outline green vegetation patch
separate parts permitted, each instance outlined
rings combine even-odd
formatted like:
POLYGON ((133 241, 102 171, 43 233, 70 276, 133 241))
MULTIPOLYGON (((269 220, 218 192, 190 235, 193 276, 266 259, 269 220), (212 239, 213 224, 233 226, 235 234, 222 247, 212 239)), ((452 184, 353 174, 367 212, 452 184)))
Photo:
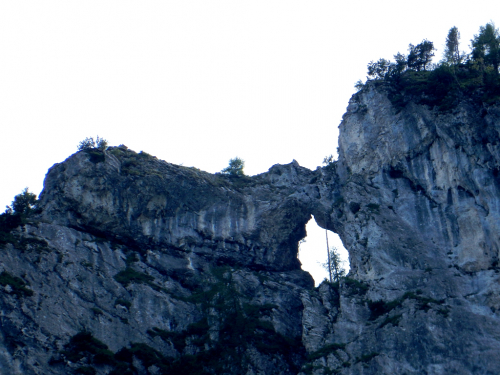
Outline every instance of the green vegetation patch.
POLYGON ((6 231, 2 231, 0 228, 0 245, 4 245, 9 243, 14 244, 18 241, 17 240, 15 236, 14 236, 10 233, 6 231))
POLYGON ((134 263, 139 261, 139 259, 136 253, 134 252, 130 252, 126 257, 126 258, 125 262, 128 267, 134 263))
POLYGON ((98 149, 89 149, 85 151, 89 156, 89 160, 93 163, 95 164, 106 161, 105 160, 105 156, 104 152, 98 149))
POLYGON ((146 152, 142 151, 141 151, 136 155, 140 158, 147 159, 155 159, 155 157, 151 155, 146 152))
POLYGON ((148 334, 153 337, 159 336, 163 341, 171 343, 179 353, 182 353, 184 349, 187 344, 186 342, 187 338, 191 338, 193 336, 198 336, 198 339, 190 342, 195 345, 199 344, 201 345, 209 340, 208 332, 209 328, 208 322, 206 317, 198 322, 190 324, 186 329, 181 332, 177 332, 167 331, 155 327, 151 330, 146 331, 148 334))
MULTIPOLYGON (((390 312, 394 309, 401 306, 406 299, 414 299, 417 303, 417 309, 422 310, 427 312, 432 307, 431 304, 435 304, 439 305, 445 302, 442 300, 437 300, 429 297, 421 296, 419 291, 415 292, 407 292, 401 297, 388 302, 382 301, 383 300, 375 301, 368 301, 368 306, 371 312, 369 320, 376 320, 377 318, 390 312)), ((399 322, 399 318, 393 317, 394 321, 383 322, 381 326, 390 323, 399 322)))
POLYGON ((152 337, 159 337, 166 342, 171 343, 178 352, 182 353, 186 345, 185 339, 186 341, 187 335, 183 332, 175 332, 163 330, 156 327, 154 327, 150 330, 147 330, 147 333, 152 337))
POLYGON ((356 362, 360 362, 367 363, 370 361, 375 357, 381 354, 377 352, 373 352, 365 355, 363 355, 356 360, 356 362))
MULTIPOLYGON (((109 351, 106 345, 97 340, 88 332, 81 332, 74 336, 64 348, 62 355, 73 362, 85 359, 87 365, 95 367, 102 365, 111 366, 112 370, 107 369, 109 375, 134 375, 139 372, 134 366, 134 358, 141 362, 144 367, 156 366, 159 374, 207 374, 240 373, 245 362, 244 353, 246 348, 254 348, 265 355, 276 355, 289 364, 291 373, 299 373, 301 358, 305 358, 305 351, 300 337, 287 337, 275 331, 274 326, 269 320, 277 306, 272 304, 261 304, 241 303, 242 296, 228 281, 231 277, 231 269, 226 267, 218 267, 214 273, 215 282, 205 286, 203 291, 195 296, 202 302, 198 305, 207 317, 209 308, 217 310, 219 318, 218 341, 211 341, 209 321, 205 318, 189 325, 180 332, 173 332, 154 327, 146 331, 150 337, 159 337, 164 341, 171 344, 181 354, 174 357, 167 357, 146 343, 131 343, 114 354, 109 351), (184 354, 186 345, 190 345, 192 355, 184 354)), ((137 282, 153 282, 149 277, 145 278, 128 267, 128 272, 123 271, 114 277, 124 283, 137 282)), ((64 364, 64 359, 50 361, 53 365, 64 364)), ((126 305, 128 301, 117 299, 114 304, 126 305)))
POLYGON ((379 328, 381 328, 388 324, 392 324, 394 326, 398 326, 402 316, 402 314, 400 314, 390 317, 386 317, 386 319, 380 324, 379 328))
MULTIPOLYGON (((388 96, 395 108, 400 110, 412 101, 419 104, 435 107, 441 111, 449 111, 456 107, 464 98, 471 99, 478 104, 491 104, 500 101, 500 76, 499 72, 500 60, 500 33, 492 22, 480 27, 479 32, 471 41, 471 53, 467 54, 460 52, 459 44, 460 34, 455 26, 450 30, 447 37, 443 60, 437 64, 431 64, 435 49, 433 43, 427 40, 415 46, 410 44, 408 48, 408 55, 398 53, 394 55, 395 63, 385 59, 380 59, 376 62, 371 61, 368 65, 368 76, 372 78, 372 82, 377 85, 383 84, 388 90, 388 96)), ((355 87, 361 91, 364 86, 359 80, 355 87)))
POLYGON ((216 186, 224 186, 232 188, 238 190, 255 185, 255 182, 252 178, 245 175, 230 175, 216 174, 213 183, 216 186))
POLYGON ((123 161, 122 160, 121 170, 122 174, 126 174, 134 176, 145 176, 146 174, 145 172, 141 166, 141 161, 139 157, 135 153, 131 155, 126 154, 129 156, 123 161))
MULTIPOLYGON (((15 196, 11 206, 7 206, 7 209, 0 216, 0 246, 10 243, 15 246, 19 246, 19 240, 10 232, 14 229, 27 223, 29 217, 32 215, 40 212, 39 208, 37 207, 38 201, 35 194, 31 193, 27 187, 22 192, 22 193, 15 196)), ((22 243, 21 246, 25 246, 22 243)))
POLYGON ((349 208, 352 213, 355 214, 360 210, 361 206, 358 202, 350 202, 349 204, 349 208))
POLYGON ((12 290, 10 293, 15 295, 19 297, 28 297, 34 294, 32 290, 26 288, 26 282, 20 278, 13 276, 4 270, 0 275, 0 285, 5 287, 9 285, 12 290))
POLYGON ((211 272, 214 277, 220 282, 229 281, 232 275, 231 274, 231 267, 229 266, 218 266, 214 267, 211 267, 211 272))
POLYGON ((114 147, 107 151, 116 157, 121 157, 124 153, 125 151, 117 147, 114 147))
POLYGON ((103 311, 98 308, 94 307, 92 307, 91 310, 96 316, 102 315, 104 314, 103 311))
POLYGON ((151 155, 146 152, 142 151, 139 153, 127 149, 123 147, 119 147, 115 148, 111 148, 110 152, 120 160, 121 164, 121 168, 120 170, 122 175, 146 177, 147 176, 156 176, 162 178, 164 175, 159 168, 159 161, 156 157, 151 155))
POLYGON ((347 293, 345 293, 349 296, 358 295, 365 295, 369 288, 368 285, 360 281, 346 277, 342 279, 344 285, 347 289, 347 293))
POLYGON ((47 241, 41 239, 30 237, 32 238, 26 238, 24 237, 19 240, 18 245, 19 248, 24 251, 34 251, 39 253, 43 252, 47 252, 50 251, 47 241))
POLYGON ((372 321, 377 319, 377 318, 390 312, 394 309, 402 305, 405 299, 403 298, 400 298, 387 302, 381 300, 377 301, 368 301, 368 306, 371 312, 370 318, 368 319, 372 321))
POLYGON ((89 363, 98 364, 114 364, 114 355, 108 348, 108 346, 92 336, 90 332, 86 331, 82 331, 71 337, 69 343, 64 346, 64 350, 60 353, 66 357, 66 359, 72 362, 77 362, 84 358, 86 358, 89 363))
POLYGON ((142 343, 131 343, 130 353, 138 358, 143 364, 147 368, 153 365, 157 365, 159 367, 163 367, 162 363, 165 357, 158 351, 146 344, 142 343))
POLYGON ((18 242, 17 241, 16 237, 10 233, 14 229, 24 223, 21 216, 6 212, 0 215, 0 245, 10 243, 14 244, 18 242))
POLYGON ((228 167, 224 168, 220 173, 235 177, 239 177, 244 176, 244 163, 245 163, 241 158, 237 157, 230 159, 228 167))
POLYGON ((346 345, 344 344, 335 343, 324 346, 316 351, 309 354, 308 356, 308 360, 312 361, 322 357, 324 357, 330 354, 330 353, 334 353, 338 350, 344 350, 346 345))
POLYGON ((144 284, 148 285, 156 290, 161 290, 161 288, 153 282, 155 280, 154 277, 141 272, 139 272, 128 266, 125 270, 121 271, 113 277, 119 283, 126 287, 131 284, 129 283, 144 284))
POLYGON ((270 316, 273 310, 278 308, 278 306, 274 304, 255 305, 253 304, 244 304, 243 307, 245 313, 248 317, 252 318, 257 319, 262 316, 270 316))
MULTIPOLYGON (((241 303, 242 297, 236 289, 227 281, 231 279, 231 269, 226 267, 217 267, 211 270, 217 282, 199 293, 193 294, 192 299, 196 299, 196 303, 200 303, 203 310, 214 309, 220 312, 222 319, 219 327, 219 338, 217 342, 213 342, 209 339, 209 335, 204 336, 198 335, 200 348, 203 348, 202 342, 206 339, 205 344, 212 348, 217 357, 235 358, 234 366, 240 367, 242 362, 235 359, 241 358, 241 351, 251 346, 263 354, 269 355, 278 354, 289 363, 293 372, 300 371, 295 361, 302 356, 306 356, 300 337, 288 337, 276 332, 273 325, 269 320, 277 306, 272 304, 263 304, 241 303)), ((211 359, 208 368, 219 365, 211 359)), ((201 351, 196 360, 200 360, 199 355, 206 356, 209 352, 201 351)))
POLYGON ((335 199, 333 205, 334 206, 339 206, 346 202, 345 201, 344 197, 340 196, 336 198, 335 199))
POLYGON ((437 310, 437 312, 438 314, 443 316, 444 318, 448 318, 450 311, 450 309, 446 307, 445 308, 441 308, 437 310))
POLYGON ((440 305, 444 303, 444 300, 437 300, 432 298, 419 295, 420 291, 417 291, 417 293, 412 292, 408 292, 404 294, 403 298, 412 299, 413 299, 417 301, 417 307, 419 310, 423 310, 427 312, 431 307, 430 303, 431 304, 433 304, 440 305))

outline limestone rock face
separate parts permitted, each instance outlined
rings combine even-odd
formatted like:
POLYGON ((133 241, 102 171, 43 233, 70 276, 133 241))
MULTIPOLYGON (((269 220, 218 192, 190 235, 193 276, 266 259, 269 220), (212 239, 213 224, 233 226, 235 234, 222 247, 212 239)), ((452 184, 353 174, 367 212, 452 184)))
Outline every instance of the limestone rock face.
MULTIPOLYGON (((369 287, 365 292, 347 297, 344 282, 340 287, 340 315, 330 331, 333 337, 324 342, 348 343, 345 350, 350 356, 350 367, 340 369, 341 373, 436 374, 497 373, 500 363, 493 353, 499 350, 498 308, 499 276, 498 261, 500 245, 500 144, 500 108, 464 100, 450 113, 441 113, 427 107, 410 104, 404 108, 394 107, 381 87, 370 86, 353 96, 340 126, 339 159, 335 166, 341 199, 334 203, 327 227, 339 233, 350 254, 350 278, 362 281, 369 287)), ((330 366, 327 357, 323 357, 318 365, 330 366)))
POLYGON ((402 109, 392 104, 382 86, 369 85, 352 97, 340 127, 339 160, 313 172, 295 163, 276 165, 262 175, 235 178, 170 164, 144 153, 138 154, 123 147, 78 152, 48 171, 39 203, 40 211, 8 234, 0 247, 0 369, 7 374, 332 374, 496 374, 500 372, 500 277, 498 264, 500 245, 500 108, 464 100, 449 113, 410 103, 402 109), (297 259, 298 241, 305 236, 305 225, 313 214, 319 225, 339 234, 350 254, 350 275, 336 284, 322 283, 317 289, 297 259))
MULTIPOLYGON (((342 123, 339 142, 341 154, 339 165, 345 178, 343 193, 344 200, 357 201, 355 195, 369 193, 371 206, 367 209, 373 217, 375 213, 383 215, 386 219, 368 221, 377 223, 380 233, 394 237, 401 236, 396 229, 401 227, 408 237, 411 233, 422 246, 421 251, 412 246, 407 250, 399 248, 396 257, 389 253, 394 246, 386 246, 382 243, 386 241, 374 233, 366 236, 370 247, 387 248, 383 266, 366 265, 360 275, 369 273, 365 267, 380 267, 375 274, 382 276, 385 268, 392 269, 395 264, 413 263, 421 268, 426 267, 424 262, 432 261, 432 269, 453 264, 468 272, 477 272, 497 265, 500 246, 500 222, 498 214, 499 200, 499 159, 500 155, 499 132, 500 111, 499 107, 481 108, 468 101, 463 101, 452 113, 440 114, 423 106, 409 105, 398 112, 382 92, 372 89, 356 95, 351 101, 359 102, 357 111, 347 112, 342 123), (363 179, 363 189, 356 189, 358 177, 363 179), (389 224, 389 228, 383 229, 384 220, 389 224), (393 264, 387 262, 388 258, 392 259, 393 264)), ((395 245, 398 241, 394 238, 388 240, 395 245)), ((357 214, 362 217, 364 209, 357 214)), ((405 241, 400 245, 410 245, 405 241)))
MULTIPOLYGON (((194 169, 167 164, 143 153, 139 154, 126 150, 116 148, 101 155, 103 162, 92 161, 92 154, 82 152, 51 168, 46 179, 46 188, 41 196, 41 203, 44 208, 43 217, 48 221, 88 231, 123 242, 132 243, 136 246, 151 246, 170 249, 185 254, 186 258, 200 256, 259 269, 278 270, 300 269, 300 265, 296 257, 297 241, 305 235, 304 224, 310 219, 310 215, 292 194, 293 182, 277 186, 270 185, 268 176, 236 179, 220 175, 213 175, 194 169)), ((298 169, 305 175, 313 174, 295 163, 288 168, 294 171, 298 169)))

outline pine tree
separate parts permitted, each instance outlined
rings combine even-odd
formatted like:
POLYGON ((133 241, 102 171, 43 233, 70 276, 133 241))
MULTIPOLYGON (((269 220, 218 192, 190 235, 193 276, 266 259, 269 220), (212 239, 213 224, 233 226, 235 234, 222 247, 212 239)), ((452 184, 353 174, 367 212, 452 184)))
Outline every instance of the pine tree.
POLYGON ((233 176, 244 176, 243 167, 244 169, 244 162, 241 158, 237 157, 233 159, 230 159, 228 167, 227 167, 221 171, 223 174, 227 174, 233 176))
POLYGON ((500 34, 493 22, 492 22, 480 27, 480 32, 471 40, 472 44, 472 58, 477 61, 482 62, 487 66, 492 66, 496 74, 498 74, 498 70, 500 63, 500 34))
POLYGON ((444 53, 444 60, 448 63, 452 65, 456 65, 461 62, 461 58, 460 54, 459 47, 460 34, 457 27, 453 26, 449 31, 448 35, 446 39, 446 45, 444 53))
POLYGON ((375 62, 371 61, 367 66, 368 70, 368 76, 372 77, 376 79, 384 79, 385 76, 390 66, 390 61, 382 58, 375 62))
POLYGON ((394 55, 395 62, 393 70, 393 74, 398 75, 399 75, 404 72, 404 71, 407 67, 407 60, 405 55, 398 52, 396 55, 394 55))
POLYGON ((328 261, 322 264, 323 268, 325 268, 329 274, 330 282, 338 282, 341 278, 346 276, 346 271, 343 265, 345 262, 341 259, 339 251, 336 247, 333 246, 329 248, 328 257, 328 261))
POLYGON ((408 49, 409 53, 407 62, 408 68, 418 71, 422 70, 426 71, 427 67, 431 62, 434 55, 433 51, 435 50, 433 43, 427 40, 425 40, 416 46, 410 44, 408 49))
POLYGON ((16 195, 12 204, 11 210, 12 210, 14 214, 23 215, 29 215, 34 209, 38 201, 36 194, 29 192, 29 189, 26 187, 21 194, 16 195))

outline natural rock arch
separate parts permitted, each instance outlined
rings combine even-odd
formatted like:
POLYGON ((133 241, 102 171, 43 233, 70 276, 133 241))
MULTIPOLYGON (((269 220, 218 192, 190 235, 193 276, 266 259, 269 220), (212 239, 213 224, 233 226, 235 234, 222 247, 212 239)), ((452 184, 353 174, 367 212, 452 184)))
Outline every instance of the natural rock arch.
POLYGON ((4 314, 0 322, 2 366, 12 373, 22 366, 25 371, 64 374, 78 366, 65 361, 61 352, 83 326, 114 352, 138 342, 142 351, 148 348, 166 366, 173 366, 188 355, 212 356, 218 363, 206 362, 209 367, 223 366, 226 373, 256 372, 290 374, 316 367, 345 374, 410 373, 499 373, 500 365, 497 354, 500 349, 498 266, 500 243, 500 107, 464 101, 448 114, 410 102, 404 109, 393 106, 382 87, 369 83, 353 97, 340 126, 339 160, 313 172, 295 163, 272 166, 269 171, 258 176, 233 178, 169 164, 144 153, 139 154, 122 147, 83 151, 52 167, 47 175, 39 206, 41 213, 10 233, 15 238, 0 251, 0 269, 5 293, 0 294, 0 307, 4 314), (322 284, 317 290, 297 260, 297 242, 305 236, 304 226, 313 214, 319 226, 339 234, 350 255, 350 277, 336 285, 322 284), (13 280, 32 291, 17 299, 4 280, 13 280), (231 344, 239 350, 227 352, 231 344))

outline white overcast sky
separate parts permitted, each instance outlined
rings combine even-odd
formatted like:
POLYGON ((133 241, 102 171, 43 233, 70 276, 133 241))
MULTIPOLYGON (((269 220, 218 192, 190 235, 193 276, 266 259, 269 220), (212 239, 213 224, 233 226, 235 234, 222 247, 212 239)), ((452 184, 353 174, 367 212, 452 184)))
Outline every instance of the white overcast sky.
MULTIPOLYGON (((245 160, 247 175, 263 173, 276 163, 288 163, 295 159, 304 166, 314 170, 327 155, 336 154, 338 127, 357 80, 366 78, 366 65, 371 59, 390 58, 399 51, 405 53, 409 43, 419 44, 424 38, 434 42, 437 51, 435 61, 439 60, 448 30, 456 25, 461 33, 462 49, 469 51, 470 40, 480 27, 500 15, 500 4, 493 1, 367 1, 236 1, 166 1, 0 1, 0 174, 1 178, 0 207, 7 205, 25 187, 39 194, 48 168, 74 153, 79 142, 87 137, 99 135, 114 145, 124 144, 138 152, 142 150, 169 162, 216 172, 227 166, 229 158, 238 156, 245 160)), ((318 231, 318 242, 308 237, 299 256, 317 280, 323 278, 319 270, 312 270, 325 253, 324 232, 318 231), (321 255, 314 255, 313 249, 321 249, 321 255)))

